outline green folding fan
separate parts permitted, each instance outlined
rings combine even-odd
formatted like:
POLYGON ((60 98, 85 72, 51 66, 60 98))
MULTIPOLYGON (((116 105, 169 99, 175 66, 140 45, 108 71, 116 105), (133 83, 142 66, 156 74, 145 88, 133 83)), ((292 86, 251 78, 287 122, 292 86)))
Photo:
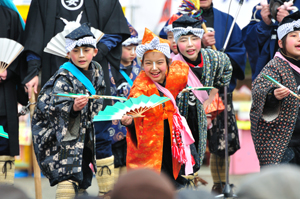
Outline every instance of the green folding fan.
POLYGON ((131 98, 126 101, 125 103, 117 102, 112 106, 107 106, 104 110, 99 112, 98 115, 95 116, 93 120, 94 122, 99 121, 122 120, 121 119, 125 114, 130 115, 134 118, 139 117, 144 117, 142 114, 148 110, 165 102, 171 99, 167 97, 160 97, 154 94, 155 95, 148 96, 142 95, 137 98, 131 98))
MULTIPOLYGON (((282 88, 286 86, 284 86, 277 81, 271 77, 263 73, 262 72, 262 76, 266 79, 270 81, 279 87, 281 87, 282 88)), ((289 90, 291 94, 292 95, 299 99, 300 99, 300 96, 295 93, 289 89, 289 90)))
POLYGON ((128 100, 124 97, 109 96, 101 95, 92 95, 90 96, 85 94, 81 94, 67 93, 57 93, 52 95, 60 97, 62 97, 77 98, 81 96, 87 96, 87 98, 92 99, 100 99, 98 98, 108 99, 117 100, 124 101, 128 100))
POLYGON ((0 136, 5 138, 8 139, 9 139, 8 134, 4 131, 3 126, 0 126, 0 136))
POLYGON ((210 90, 214 88, 215 87, 192 87, 188 86, 190 87, 184 88, 181 92, 183 93, 188 92, 192 90, 196 90, 201 91, 206 90, 204 91, 209 90, 210 90))

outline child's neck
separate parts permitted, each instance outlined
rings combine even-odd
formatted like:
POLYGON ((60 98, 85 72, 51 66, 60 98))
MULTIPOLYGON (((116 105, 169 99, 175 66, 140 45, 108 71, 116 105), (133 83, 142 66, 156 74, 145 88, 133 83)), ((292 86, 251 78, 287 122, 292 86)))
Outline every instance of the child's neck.
POLYGON ((181 54, 184 59, 186 62, 191 64, 195 66, 198 66, 201 62, 201 51, 200 51, 195 61, 193 61, 189 59, 188 58, 181 54))
POLYGON ((132 64, 132 62, 125 62, 121 60, 121 62, 120 63, 125 67, 131 66, 132 64))

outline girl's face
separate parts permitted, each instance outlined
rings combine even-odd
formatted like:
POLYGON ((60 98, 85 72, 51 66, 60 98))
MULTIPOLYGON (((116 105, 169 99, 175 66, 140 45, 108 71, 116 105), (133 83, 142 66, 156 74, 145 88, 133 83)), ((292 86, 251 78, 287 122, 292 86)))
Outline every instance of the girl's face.
POLYGON ((159 83, 163 83, 165 79, 168 66, 167 65, 166 58, 164 54, 159 52, 150 52, 145 54, 144 55, 144 59, 142 63, 142 65, 147 76, 154 81, 159 83))
POLYGON ((170 42, 170 48, 174 54, 178 54, 177 46, 174 38, 173 32, 169 31, 167 34, 167 38, 170 42))
MULTIPOLYGON (((288 56, 294 58, 298 60, 300 59, 300 31, 295 31, 288 33, 288 35, 286 37, 285 48, 287 57, 288 56)), ((279 40, 278 43, 280 48, 284 48, 282 41, 283 40, 279 40)))
POLYGON ((96 56, 98 49, 95 49, 91 47, 77 47, 73 49, 68 53, 68 55, 73 62, 76 66, 83 69, 84 70, 88 70, 90 64, 94 56, 96 56))
POLYGON ((125 66, 130 66, 132 62, 136 57, 136 46, 134 45, 130 45, 128 46, 122 46, 122 53, 121 60, 121 64, 125 66))
POLYGON ((192 35, 182 35, 178 40, 178 46, 180 53, 189 59, 189 60, 194 61, 196 60, 200 51, 201 47, 201 40, 198 36, 192 35))

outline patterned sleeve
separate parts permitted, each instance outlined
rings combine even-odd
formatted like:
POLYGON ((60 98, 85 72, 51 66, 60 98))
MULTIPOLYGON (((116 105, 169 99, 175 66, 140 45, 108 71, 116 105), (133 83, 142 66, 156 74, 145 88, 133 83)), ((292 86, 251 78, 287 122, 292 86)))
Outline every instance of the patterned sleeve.
MULTIPOLYGON (((61 97, 57 97, 51 96, 49 104, 49 117, 55 130, 57 139, 59 142, 62 141, 67 132, 67 129, 69 125, 70 119, 70 113, 74 102, 74 98, 61 97)), ((56 93, 74 93, 74 90, 71 81, 65 76, 59 76, 56 81, 53 88, 53 92, 56 93)))
POLYGON ((217 64, 215 67, 216 73, 214 79, 214 87, 219 88, 224 86, 225 85, 229 85, 230 81, 231 81, 232 71, 233 70, 231 64, 229 57, 224 53, 218 51, 214 51, 218 60, 217 64))
MULTIPOLYGON (((266 113, 266 111, 268 112, 268 110, 265 110, 265 104, 267 97, 268 94, 271 90, 276 88, 276 85, 272 83, 261 75, 261 73, 263 73, 271 77, 277 81, 281 83, 282 82, 281 77, 278 71, 273 66, 273 60, 272 60, 265 66, 261 72, 257 77, 252 84, 252 105, 250 115, 252 118, 252 122, 255 122, 259 117, 263 117, 263 112, 266 113)), ((277 110, 273 107, 270 111, 272 112, 272 110, 276 111, 277 110)), ((257 125, 252 124, 255 126, 257 125)))

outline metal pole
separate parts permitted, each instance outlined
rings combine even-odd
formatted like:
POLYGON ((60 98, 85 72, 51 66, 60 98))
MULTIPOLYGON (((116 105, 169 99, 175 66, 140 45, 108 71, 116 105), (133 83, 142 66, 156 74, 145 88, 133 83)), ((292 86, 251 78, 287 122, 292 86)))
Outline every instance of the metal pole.
MULTIPOLYGON (((233 194, 232 189, 229 184, 229 165, 228 156, 229 158, 228 151, 228 109, 227 90, 227 86, 224 86, 224 107, 225 105, 224 114, 224 126, 225 146, 225 171, 226 179, 225 186, 223 190, 223 194, 216 196, 216 198, 235 198, 236 196, 237 195, 233 194)), ((229 41, 232 31, 239 13, 239 12, 244 0, 240 0, 239 3, 239 7, 237 11, 236 15, 230 29, 223 47, 220 51, 225 52, 225 50, 229 41)))
POLYGON ((225 52, 225 50, 228 44, 230 37, 236 21, 240 11, 242 5, 244 0, 240 0, 239 2, 239 6, 235 17, 234 20, 235 21, 233 21, 228 34, 223 47, 221 50, 223 52, 225 52))

